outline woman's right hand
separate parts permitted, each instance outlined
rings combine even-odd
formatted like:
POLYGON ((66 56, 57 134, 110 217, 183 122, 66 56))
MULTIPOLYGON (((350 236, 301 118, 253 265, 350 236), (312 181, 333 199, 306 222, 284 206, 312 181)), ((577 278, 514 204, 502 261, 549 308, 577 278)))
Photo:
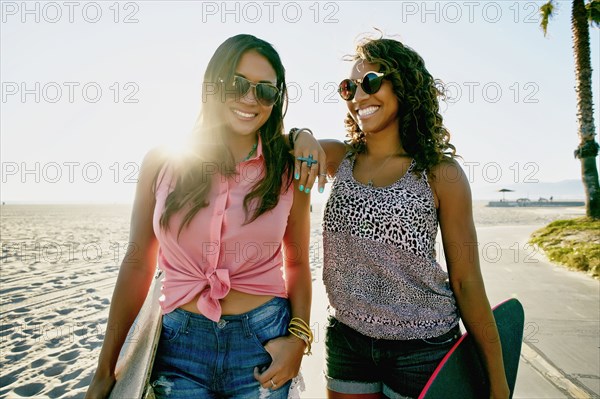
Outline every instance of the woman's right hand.
POLYGON ((96 373, 94 376, 85 396, 85 399, 107 399, 116 381, 114 374, 110 375, 102 376, 96 373))
POLYGON ((295 158, 295 163, 294 178, 299 181, 299 189, 308 194, 311 190, 318 175, 319 180, 318 185, 318 190, 321 194, 327 181, 327 162, 325 152, 314 136, 306 130, 300 129, 295 138, 293 154, 295 158), (307 162, 301 162, 298 158, 306 158, 310 156, 317 161, 309 168, 307 162))
POLYGON ((269 367, 261 373, 255 367, 254 376, 264 388, 275 389, 284 385, 291 379, 298 375, 306 343, 291 335, 275 338, 267 342, 264 346, 266 351, 271 355, 272 361, 269 367))

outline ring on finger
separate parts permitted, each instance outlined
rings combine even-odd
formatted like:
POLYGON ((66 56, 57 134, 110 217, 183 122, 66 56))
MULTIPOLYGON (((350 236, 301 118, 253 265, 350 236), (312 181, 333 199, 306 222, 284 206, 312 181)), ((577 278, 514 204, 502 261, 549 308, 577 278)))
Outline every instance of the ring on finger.
POLYGON ((273 388, 277 387, 277 384, 275 383, 274 382, 271 378, 269 381, 271 382, 273 388))
POLYGON ((314 159, 312 155, 307 156, 309 157, 297 157, 296 159, 302 162, 306 162, 308 167, 312 167, 314 165, 318 164, 318 160, 314 159))

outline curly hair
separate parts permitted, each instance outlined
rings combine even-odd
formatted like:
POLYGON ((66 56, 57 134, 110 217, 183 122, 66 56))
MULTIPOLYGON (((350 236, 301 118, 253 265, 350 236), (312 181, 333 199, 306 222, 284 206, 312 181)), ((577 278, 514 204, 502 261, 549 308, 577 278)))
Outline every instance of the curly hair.
MULTIPOLYGON (((422 58, 412 49, 398 41, 390 39, 374 39, 370 38, 364 40, 357 45, 356 54, 346 57, 348 61, 362 60, 380 66, 379 72, 385 73, 387 80, 391 81, 394 92, 399 102, 399 136, 404 149, 415 161, 414 172, 427 171, 444 160, 456 156, 456 149, 450 142, 450 133, 444 126, 439 110, 438 97, 444 97, 444 88, 441 81, 434 79, 428 71, 422 58)), ((349 138, 346 142, 354 153, 362 153, 365 149, 366 137, 349 112, 344 121, 349 138)))

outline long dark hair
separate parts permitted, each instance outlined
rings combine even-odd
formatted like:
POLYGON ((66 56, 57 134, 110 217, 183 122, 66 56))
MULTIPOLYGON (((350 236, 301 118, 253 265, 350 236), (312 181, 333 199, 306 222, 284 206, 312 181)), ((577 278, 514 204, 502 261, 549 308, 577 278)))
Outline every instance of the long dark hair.
MULTIPOLYGON (((386 78, 392 82, 394 92, 399 102, 399 135, 404 149, 415 161, 414 172, 427 171, 447 158, 456 156, 455 147, 449 142, 450 134, 443 124, 443 119, 439 112, 439 105, 438 98, 444 95, 443 86, 441 82, 433 78, 426 68, 423 59, 414 50, 398 41, 390 39, 369 39, 364 40, 356 46, 356 54, 346 58, 352 61, 361 60, 380 65, 380 71, 387 74, 386 78)), ((364 151, 366 143, 365 135, 348 112, 344 122, 349 136, 348 144, 352 147, 353 152, 359 153, 364 151)))
POLYGON ((160 227, 167 228, 172 215, 185 207, 187 211, 179 229, 179 234, 200 209, 209 205, 206 199, 211 187, 211 174, 218 172, 227 177, 236 174, 235 162, 225 142, 226 127, 220 117, 226 93, 225 83, 232 81, 237 66, 242 56, 249 51, 254 51, 266 58, 276 72, 277 85, 281 95, 273 106, 270 116, 259 131, 264 159, 266 164, 264 177, 256 183, 245 197, 243 205, 246 212, 246 223, 252 222, 262 214, 277 206, 283 183, 288 190, 292 182, 293 158, 288 152, 283 135, 283 117, 287 108, 287 90, 285 80, 285 70, 278 53, 270 43, 248 34, 241 34, 229 38, 218 47, 208 64, 204 77, 202 92, 203 108, 199 116, 192 134, 190 149, 184 158, 171 163, 176 181, 174 190, 167 196, 163 213, 160 219, 160 227))

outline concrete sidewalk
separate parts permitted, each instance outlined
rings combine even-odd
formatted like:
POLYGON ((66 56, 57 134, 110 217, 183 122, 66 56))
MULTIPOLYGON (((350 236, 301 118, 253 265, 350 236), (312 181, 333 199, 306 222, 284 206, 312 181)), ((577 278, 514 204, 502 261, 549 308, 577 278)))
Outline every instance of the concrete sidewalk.
MULTIPOLYGON (((547 261, 544 256, 526 244, 531 233, 540 226, 477 227, 481 266, 490 303, 494 305, 510 297, 517 297, 524 306, 526 319, 523 347, 514 398, 600 398, 600 282, 578 272, 570 272, 547 261)), ((315 332, 313 355, 304 359, 302 369, 306 384, 306 390, 301 398, 324 398, 326 394, 322 375, 324 354, 323 342, 327 300, 321 278, 322 269, 318 268, 313 287, 313 308, 311 322, 315 332)))
POLYGON ((519 299, 524 306, 526 320, 521 360, 514 398, 600 398, 600 282, 582 273, 570 271, 549 262, 543 255, 527 245, 530 234, 540 226, 503 226, 499 227, 481 227, 477 228, 482 270, 490 303, 494 304, 513 296, 519 299), (501 248, 501 254, 495 255, 496 248, 501 248))

